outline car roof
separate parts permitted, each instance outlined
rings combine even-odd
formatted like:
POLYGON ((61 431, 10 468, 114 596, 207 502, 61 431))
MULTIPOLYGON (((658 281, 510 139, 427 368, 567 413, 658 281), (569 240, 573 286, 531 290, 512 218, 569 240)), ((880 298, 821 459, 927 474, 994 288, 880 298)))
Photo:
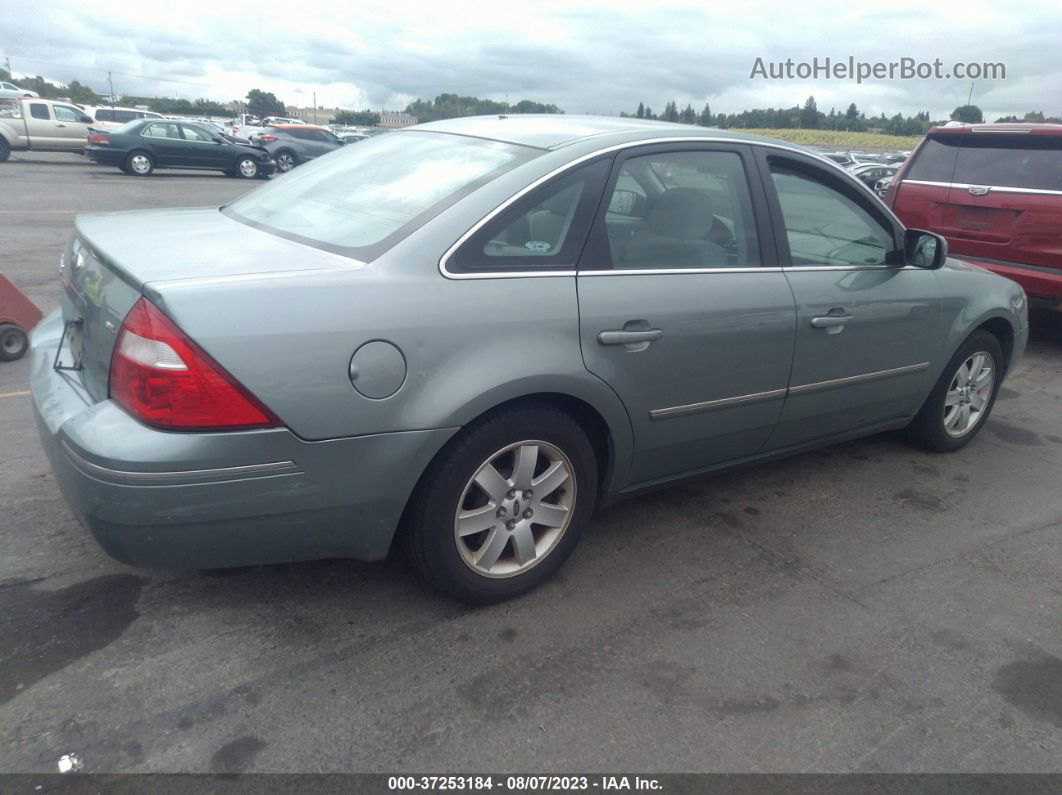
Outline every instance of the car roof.
POLYGON ((296 124, 284 123, 286 124, 274 124, 269 126, 276 129, 303 129, 327 131, 327 128, 320 126, 300 123, 296 124))
MULTIPOLYGON (((428 131, 457 134, 544 149, 555 149, 598 136, 643 133, 646 138, 665 137, 710 137, 745 141, 776 142, 772 139, 692 125, 623 117, 588 116, 561 114, 512 114, 502 115, 465 117, 432 122, 404 128, 396 131, 428 131)), ((786 145, 792 148, 804 148, 790 144, 786 145)))
POLYGON ((990 123, 988 124, 957 124, 949 126, 938 126, 930 128, 928 135, 982 134, 986 133, 1023 134, 1058 136, 1062 136, 1062 124, 1052 123, 990 123))

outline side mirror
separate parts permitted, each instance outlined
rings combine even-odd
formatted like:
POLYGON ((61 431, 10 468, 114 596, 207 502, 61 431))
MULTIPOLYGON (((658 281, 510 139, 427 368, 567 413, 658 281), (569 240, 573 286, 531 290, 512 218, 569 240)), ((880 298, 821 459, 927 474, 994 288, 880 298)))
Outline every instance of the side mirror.
POLYGON ((942 266, 947 258, 948 246, 945 238, 937 234, 928 231, 908 228, 905 232, 904 245, 904 260, 906 264, 929 269, 936 269, 942 266))
POLYGON ((80 118, 81 123, 89 124, 93 124, 94 120, 91 116, 84 115, 80 118))

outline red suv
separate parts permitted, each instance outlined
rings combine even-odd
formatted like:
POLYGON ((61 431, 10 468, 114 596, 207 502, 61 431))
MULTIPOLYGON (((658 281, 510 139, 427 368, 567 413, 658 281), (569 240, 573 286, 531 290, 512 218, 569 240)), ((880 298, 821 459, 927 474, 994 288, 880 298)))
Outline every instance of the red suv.
POLYGON ((936 127, 931 129, 890 185, 885 201, 908 227, 932 230, 947 238, 950 253, 1019 282, 1031 299, 1062 310, 1062 124, 983 124, 936 127))

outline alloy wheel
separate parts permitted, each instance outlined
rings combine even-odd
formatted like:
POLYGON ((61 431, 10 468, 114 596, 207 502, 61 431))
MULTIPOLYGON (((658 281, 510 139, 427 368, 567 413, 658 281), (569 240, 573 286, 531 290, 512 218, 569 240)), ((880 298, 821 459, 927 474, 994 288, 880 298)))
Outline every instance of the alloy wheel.
POLYGON ((543 560, 557 545, 570 523, 576 498, 575 470, 567 456, 554 445, 539 440, 526 440, 508 446, 496 452, 480 466, 464 488, 454 520, 454 536, 462 560, 479 575, 491 578, 505 578, 522 574, 543 560))
POLYGON ((949 436, 957 438, 965 435, 978 424, 983 417, 992 395, 995 378, 994 362, 992 356, 984 351, 978 351, 965 359, 954 375, 945 397, 943 415, 944 429, 949 436))
POLYGON ((247 178, 253 177, 257 174, 258 168, 254 161, 253 161, 248 158, 241 160, 238 167, 241 175, 247 178))
POLYGON ((294 157, 288 153, 283 153, 277 157, 277 166, 280 171, 284 172, 289 171, 295 167, 294 157))

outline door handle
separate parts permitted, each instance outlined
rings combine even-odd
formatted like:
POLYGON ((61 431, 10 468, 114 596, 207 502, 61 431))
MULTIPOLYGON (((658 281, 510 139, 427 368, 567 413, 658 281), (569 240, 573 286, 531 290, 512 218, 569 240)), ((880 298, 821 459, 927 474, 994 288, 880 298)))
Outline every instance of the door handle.
POLYGON ((649 343, 661 339, 664 332, 660 329, 649 329, 647 330, 615 330, 601 331, 598 335, 598 342, 603 345, 609 345, 649 343))
POLYGON ((56 123, 56 127, 63 128, 67 127, 66 126, 65 124, 61 123, 56 123))
POLYGON ((852 317, 850 314, 836 315, 830 315, 813 317, 810 324, 815 328, 831 328, 844 326, 852 317))

